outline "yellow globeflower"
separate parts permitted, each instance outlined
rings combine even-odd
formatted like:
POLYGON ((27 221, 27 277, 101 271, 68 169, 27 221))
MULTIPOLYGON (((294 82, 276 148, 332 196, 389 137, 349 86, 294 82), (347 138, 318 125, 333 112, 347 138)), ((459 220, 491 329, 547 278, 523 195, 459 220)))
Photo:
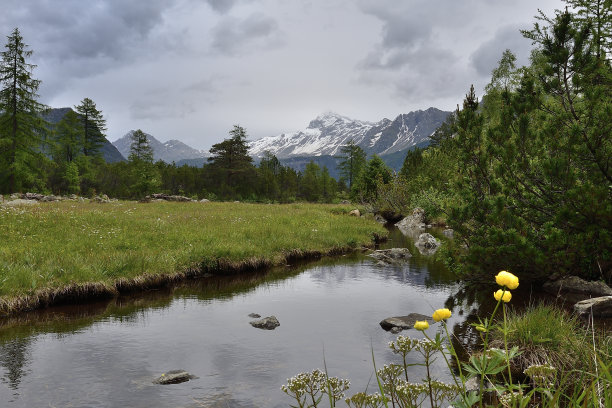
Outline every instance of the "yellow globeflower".
POLYGON ((442 320, 445 320, 451 317, 451 312, 450 310, 446 308, 441 308, 443 309, 437 309, 433 314, 433 318, 435 322, 438 322, 442 320))
POLYGON ((501 288, 494 293, 494 297, 498 302, 501 298, 506 303, 510 301, 512 297, 511 293, 509 291, 505 291, 505 293, 501 288))
POLYGON ((416 321, 414 325, 414 328, 418 330, 423 331, 429 328, 429 325, 427 321, 416 321))
POLYGON ((509 289, 512 290, 516 289, 519 285, 519 281, 518 277, 509 272, 505 271, 500 271, 495 277, 497 283, 501 286, 505 286, 509 289))

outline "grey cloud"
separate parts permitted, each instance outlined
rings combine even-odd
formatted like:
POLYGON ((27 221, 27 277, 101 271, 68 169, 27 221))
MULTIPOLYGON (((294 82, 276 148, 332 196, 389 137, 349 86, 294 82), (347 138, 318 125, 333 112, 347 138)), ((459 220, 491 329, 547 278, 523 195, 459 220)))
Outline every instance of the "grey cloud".
MULTIPOLYGON (((178 1, 152 0, 105 0, 93 1, 71 0, 56 1, 40 0, 6 0, 0 18, 0 27, 19 27, 25 40, 34 51, 33 62, 44 61, 38 74, 42 74, 43 84, 48 78, 64 78, 62 82, 65 89, 71 79, 86 77, 104 72, 109 69, 125 65, 136 60, 144 53, 166 48, 174 48, 180 39, 169 35, 164 39, 155 38, 159 35, 157 28, 163 23, 164 13, 178 1)), ((58 92, 62 90, 61 86, 46 87, 48 97, 50 92, 58 92)))
POLYGON ((206 1, 210 6, 212 8, 216 11, 220 13, 225 13, 229 11, 235 4, 237 0, 206 0, 206 1))
POLYGON ((232 17, 227 17, 221 20, 212 30, 213 39, 212 44, 213 49, 222 54, 232 55, 239 51, 246 51, 250 47, 257 46, 265 48, 274 47, 280 45, 282 41, 278 24, 273 18, 257 13, 250 16, 242 20, 232 17))
POLYGON ((501 57, 504 50, 509 49, 517 56, 517 66, 527 65, 532 46, 530 40, 525 39, 518 30, 527 28, 526 26, 512 25, 500 28, 492 39, 483 43, 471 54, 470 59, 473 66, 480 75, 488 77, 496 66, 501 57))

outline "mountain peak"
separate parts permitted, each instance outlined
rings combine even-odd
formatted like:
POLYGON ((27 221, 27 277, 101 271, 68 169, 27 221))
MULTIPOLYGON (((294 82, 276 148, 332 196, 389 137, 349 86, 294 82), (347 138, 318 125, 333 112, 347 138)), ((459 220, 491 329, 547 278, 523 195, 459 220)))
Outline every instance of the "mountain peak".
POLYGON ((420 143, 426 142, 431 134, 446 118, 449 113, 431 107, 425 111, 418 111, 399 115, 393 121, 385 118, 376 123, 352 119, 334 112, 328 111, 321 114, 311 121, 306 129, 292 133, 285 133, 279 136, 266 137, 249 143, 250 154, 254 156, 261 156, 266 150, 280 158, 299 156, 314 156, 329 155, 333 156, 339 154, 341 147, 352 141, 361 147, 369 154, 388 154, 404 150, 420 143))
MULTIPOLYGON (((153 150, 154 156, 154 160, 161 160, 167 163, 178 162, 181 160, 197 159, 205 157, 204 153, 195 149, 176 139, 170 140, 163 143, 161 142, 153 136, 145 132, 146 135, 153 150)), ((131 145, 131 137, 135 130, 130 130, 121 138, 113 142, 113 144, 125 157, 129 156, 131 145)))

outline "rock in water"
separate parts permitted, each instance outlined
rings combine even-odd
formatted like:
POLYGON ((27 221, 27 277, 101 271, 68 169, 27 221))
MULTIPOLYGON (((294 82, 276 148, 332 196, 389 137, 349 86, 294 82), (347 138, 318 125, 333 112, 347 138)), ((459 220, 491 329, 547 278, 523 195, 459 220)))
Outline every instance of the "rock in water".
POLYGON ((414 328, 413 327, 416 321, 421 321, 425 320, 432 324, 433 320, 431 316, 424 315, 416 313, 410 313, 409 315, 403 316, 390 317, 383 320, 379 323, 382 328, 387 331, 392 331, 394 334, 402 330, 414 328))
POLYGON ((436 251, 440 245, 439 241, 429 233, 420 234, 418 239, 415 243, 415 245, 421 254, 426 255, 430 255, 436 252, 436 251))
POLYGON ((165 373, 153 381, 154 384, 176 384, 188 381, 191 379, 198 378, 183 370, 173 370, 165 373))
POLYGON ((250 313, 248 316, 248 317, 253 318, 259 318, 262 316, 256 313, 250 313))
POLYGON ((273 330, 277 327, 281 325, 280 324, 278 320, 275 316, 270 316, 262 319, 250 322, 250 324, 254 327, 266 330, 273 330))
POLYGON ((376 250, 366 256, 376 259, 382 265, 387 265, 400 264, 405 262, 412 256, 410 252, 407 248, 393 248, 389 249, 381 250, 376 250))
POLYGON ((423 209, 419 208, 414 208, 412 215, 406 217, 397 223, 395 225, 399 228, 401 232, 405 234, 410 230, 419 229, 423 229, 426 227, 425 220, 425 213, 423 209))

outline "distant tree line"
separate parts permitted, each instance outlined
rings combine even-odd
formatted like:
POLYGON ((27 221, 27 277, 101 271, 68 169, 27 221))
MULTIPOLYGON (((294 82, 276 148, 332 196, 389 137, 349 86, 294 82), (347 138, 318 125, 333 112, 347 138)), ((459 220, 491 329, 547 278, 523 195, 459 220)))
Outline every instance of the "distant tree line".
POLYGON ((33 78, 34 65, 26 62, 32 54, 16 27, 8 39, 0 64, 0 193, 33 191, 50 193, 91 195, 104 193, 118 198, 140 198, 155 191, 208 199, 290 202, 298 200, 317 202, 330 202, 348 198, 367 197, 375 193, 376 172, 384 168, 385 180, 390 172, 378 158, 373 159, 377 170, 367 172, 366 157, 362 149, 351 142, 342 149, 340 168, 343 178, 338 181, 330 176, 329 169, 310 161, 302 173, 282 165, 274 155, 267 153, 256 167, 248 153, 245 129, 236 125, 229 133, 230 137, 212 146, 208 163, 200 168, 153 161, 153 152, 145 133, 139 129, 133 133, 129 156, 127 162, 107 163, 102 156, 101 148, 105 141, 106 123, 102 113, 91 98, 85 98, 72 110, 68 110, 57 123, 51 124, 43 119, 48 108, 38 101, 39 80, 33 78), (362 195, 359 185, 365 188, 362 195))

